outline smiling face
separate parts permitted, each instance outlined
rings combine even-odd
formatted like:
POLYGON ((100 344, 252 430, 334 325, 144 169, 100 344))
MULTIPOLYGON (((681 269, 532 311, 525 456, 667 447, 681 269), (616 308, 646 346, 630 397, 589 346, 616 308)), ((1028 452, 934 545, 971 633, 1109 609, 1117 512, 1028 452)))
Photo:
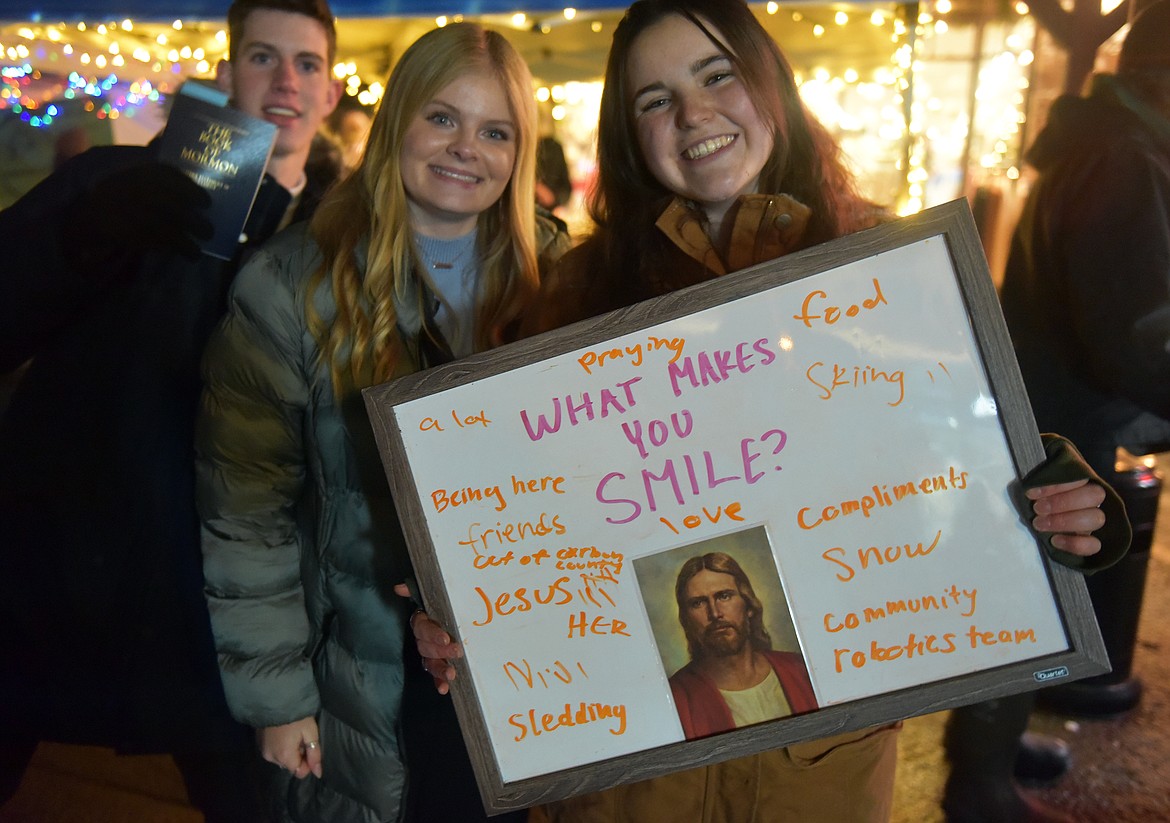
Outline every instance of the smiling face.
MULTIPOLYGON (((758 113, 745 85, 732 63, 699 28, 681 16, 672 14, 645 29, 632 43, 627 62, 629 87, 632 91, 632 113, 642 157, 654 178, 677 195, 696 202, 716 224, 739 195, 757 192, 759 177, 773 150, 773 131, 758 113)), ((717 39, 723 38, 715 26, 704 24, 717 39)))
POLYGON ((511 178, 517 154, 517 124, 509 106, 504 86, 495 75, 481 70, 466 73, 447 85, 422 106, 406 130, 401 151, 402 178, 408 201, 412 227, 426 236, 445 238, 460 236, 472 230, 480 213, 492 207, 502 196, 511 178))
POLYGON ((736 580, 731 574, 702 569, 687 581, 682 601, 682 610, 684 629, 697 653, 695 657, 724 657, 740 653, 749 642, 751 608, 739 590, 736 580))
POLYGON ((245 20, 243 41, 234 44, 232 61, 219 63, 217 78, 220 87, 229 93, 234 107, 250 115, 273 123, 279 129, 268 171, 283 185, 290 188, 299 180, 313 139, 325 118, 332 112, 340 97, 340 83, 333 78, 329 58, 328 36, 320 22, 303 14, 267 9, 256 9, 245 20))

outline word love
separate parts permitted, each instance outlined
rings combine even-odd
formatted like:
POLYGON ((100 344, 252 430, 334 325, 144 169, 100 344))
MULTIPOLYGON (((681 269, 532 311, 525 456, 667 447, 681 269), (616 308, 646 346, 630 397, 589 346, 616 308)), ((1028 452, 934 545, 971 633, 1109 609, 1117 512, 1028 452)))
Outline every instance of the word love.
MULTIPOLYGON (((716 507, 712 510, 706 506, 701 507, 701 517, 699 513, 685 515, 680 521, 685 529, 695 529, 707 523, 716 524, 725 517, 729 520, 744 522, 741 503, 737 501, 730 504, 725 507, 721 505, 716 507)), ((677 535, 681 533, 677 526, 671 520, 664 516, 660 516, 659 520, 677 535)))

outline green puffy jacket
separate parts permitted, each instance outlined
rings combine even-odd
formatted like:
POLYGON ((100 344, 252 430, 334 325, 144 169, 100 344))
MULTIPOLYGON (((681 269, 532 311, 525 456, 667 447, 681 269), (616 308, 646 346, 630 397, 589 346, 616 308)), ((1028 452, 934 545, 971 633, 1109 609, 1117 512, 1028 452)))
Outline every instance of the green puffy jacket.
MULTIPOLYGON (((203 363, 205 385, 196 436, 197 482, 207 596, 226 695, 234 717, 257 729, 315 716, 319 725, 324 777, 293 781, 289 802, 295 819, 339 823, 396 820, 406 778, 398 731, 403 685, 403 650, 409 605, 391 587, 410 575, 409 560, 366 413, 357 390, 337 404, 328 374, 316 364, 318 347, 307 327, 305 312, 307 283, 321 256, 303 226, 280 234, 252 259, 232 285, 228 313, 210 341, 203 363)), ((545 260, 568 247, 568 236, 542 218, 537 243, 545 260)), ((333 315, 332 296, 326 286, 315 298, 324 318, 333 315)))

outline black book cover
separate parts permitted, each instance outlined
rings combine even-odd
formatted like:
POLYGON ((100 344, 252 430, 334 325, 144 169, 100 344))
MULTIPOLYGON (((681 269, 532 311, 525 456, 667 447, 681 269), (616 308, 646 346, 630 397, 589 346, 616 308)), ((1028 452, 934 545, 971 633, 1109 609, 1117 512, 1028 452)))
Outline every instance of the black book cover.
POLYGON ((232 259, 258 190, 275 141, 277 126, 224 105, 217 105, 214 98, 202 90, 187 90, 185 86, 183 91, 176 95, 159 146, 160 160, 182 170, 211 195, 212 203, 208 215, 214 226, 214 235, 202 244, 203 253, 222 259, 232 259))

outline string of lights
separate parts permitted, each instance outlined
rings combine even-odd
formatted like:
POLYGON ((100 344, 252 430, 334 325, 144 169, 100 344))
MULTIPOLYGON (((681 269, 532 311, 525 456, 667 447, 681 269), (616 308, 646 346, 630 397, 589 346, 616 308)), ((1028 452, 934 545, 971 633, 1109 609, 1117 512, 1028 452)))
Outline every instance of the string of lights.
MULTIPOLYGON (((851 6, 760 4, 757 12, 796 65, 802 98, 838 138, 855 164, 868 166, 882 200, 896 203, 901 214, 921 210, 929 199, 928 187, 941 157, 954 158, 962 146, 982 169, 1018 177, 1017 161, 1034 26, 1009 32, 1000 51, 981 60, 976 97, 978 111, 954 110, 946 91, 928 78, 922 63, 932 49, 943 52, 952 0, 928 0, 918 5, 899 3, 851 6), (969 146, 974 128, 981 134, 980 146, 969 146)), ((0 115, 8 110, 31 128, 53 129, 66 105, 78 106, 97 119, 132 117, 145 106, 161 104, 188 78, 211 78, 218 61, 227 57, 227 33, 220 25, 199 21, 148 22, 128 20, 96 22, 28 22, 0 27, 0 115)), ((556 35, 572 29, 597 36, 601 54, 620 12, 584 15, 569 7, 554 15, 482 15, 473 19, 521 39, 556 35)), ((594 118, 601 87, 596 74, 579 80, 540 84, 533 93, 567 129, 580 127, 594 118)), ((332 69, 351 97, 371 108, 381 100, 386 66, 344 55, 332 69)), ((410 23, 441 26, 464 18, 460 14, 410 23)), ((1028 8, 1019 2, 1011 26, 1027 20, 1028 8)))

